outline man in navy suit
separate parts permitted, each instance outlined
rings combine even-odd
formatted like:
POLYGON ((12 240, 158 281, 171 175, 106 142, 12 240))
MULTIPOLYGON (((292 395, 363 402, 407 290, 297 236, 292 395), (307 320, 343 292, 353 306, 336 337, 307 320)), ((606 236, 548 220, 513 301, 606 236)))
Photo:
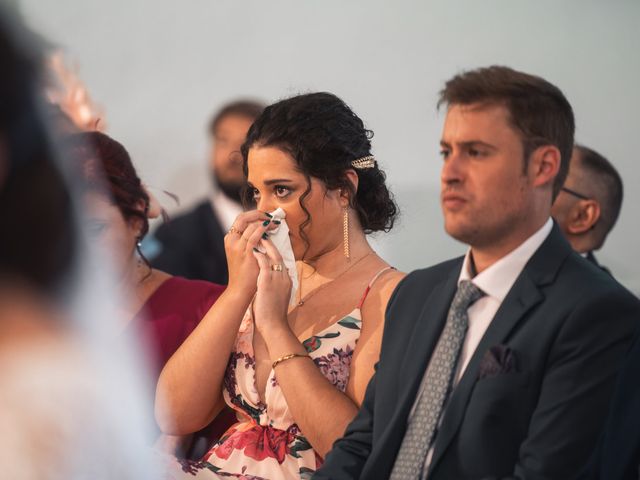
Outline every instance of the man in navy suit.
POLYGON ((465 256, 408 275, 398 286, 388 305, 380 360, 360 411, 313 478, 320 479, 432 479, 436 480, 505 478, 566 480, 576 477, 595 446, 606 413, 617 372, 640 317, 640 302, 608 275, 573 251, 550 216, 551 205, 565 179, 573 145, 574 123, 572 108, 561 91, 544 79, 497 66, 461 73, 446 83, 439 102, 448 107, 442 136, 441 201, 447 233, 470 246, 465 256))

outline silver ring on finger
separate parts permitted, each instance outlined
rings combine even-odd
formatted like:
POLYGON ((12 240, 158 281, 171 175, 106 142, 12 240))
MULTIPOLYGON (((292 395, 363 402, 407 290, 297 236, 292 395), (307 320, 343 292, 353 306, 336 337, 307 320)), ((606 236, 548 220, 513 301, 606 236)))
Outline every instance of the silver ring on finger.
POLYGON ((284 268, 282 264, 273 264, 272 263, 271 268, 272 271, 281 272, 285 269, 284 268))

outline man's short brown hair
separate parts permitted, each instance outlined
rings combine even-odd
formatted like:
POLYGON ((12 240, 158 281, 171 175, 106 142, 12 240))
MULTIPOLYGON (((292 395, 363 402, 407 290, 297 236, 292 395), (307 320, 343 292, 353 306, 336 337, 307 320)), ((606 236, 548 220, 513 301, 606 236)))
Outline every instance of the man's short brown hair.
POLYGON ((239 100, 227 104, 214 114, 209 123, 208 130, 210 135, 215 135, 218 125, 225 117, 232 116, 237 116, 249 118, 253 121, 259 116, 261 115, 265 107, 265 105, 257 101, 249 100, 239 100))
POLYGON ((447 82, 441 91, 438 105, 468 105, 477 103, 491 105, 504 105, 509 113, 509 119, 512 126, 521 134, 524 153, 524 166, 526 170, 530 155, 537 148, 544 145, 554 145, 560 150, 561 162, 558 174, 553 182, 553 199, 557 195, 567 175, 574 142, 575 121, 572 108, 560 89, 540 77, 531 75, 502 66, 491 66, 458 74, 447 82))

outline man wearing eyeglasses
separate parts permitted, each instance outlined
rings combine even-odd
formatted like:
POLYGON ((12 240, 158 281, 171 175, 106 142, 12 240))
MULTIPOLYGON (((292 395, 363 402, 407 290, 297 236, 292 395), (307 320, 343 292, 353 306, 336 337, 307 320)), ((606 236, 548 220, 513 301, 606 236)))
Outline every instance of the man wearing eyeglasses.
POLYGON ((600 266, 592 252, 602 247, 608 234, 614 226, 619 214, 623 197, 623 187, 621 177, 611 163, 596 151, 581 145, 576 145, 573 151, 569 173, 560 193, 554 202, 551 213, 574 250, 580 253, 593 263, 600 266))

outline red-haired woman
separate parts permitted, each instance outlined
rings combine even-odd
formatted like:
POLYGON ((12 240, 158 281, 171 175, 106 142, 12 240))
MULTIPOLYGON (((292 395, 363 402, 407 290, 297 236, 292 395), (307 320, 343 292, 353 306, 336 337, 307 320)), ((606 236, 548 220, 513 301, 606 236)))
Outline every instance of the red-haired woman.
MULTIPOLYGON (((78 171, 82 172, 83 197, 88 214, 86 227, 91 241, 98 242, 99 246, 109 257, 112 273, 116 280, 123 300, 121 311, 123 334, 137 335, 144 343, 150 357, 151 381, 155 384, 164 365, 195 327, 224 290, 223 286, 199 280, 191 280, 176 276, 151 268, 139 249, 141 241, 149 229, 148 219, 160 214, 138 176, 127 151, 120 143, 100 132, 86 132, 68 136, 63 146, 65 158, 74 163, 78 171)), ((222 434, 232 419, 227 412, 212 423, 204 433, 205 437, 216 438, 222 434)), ((193 456, 190 452, 182 450, 184 455, 193 456)))

